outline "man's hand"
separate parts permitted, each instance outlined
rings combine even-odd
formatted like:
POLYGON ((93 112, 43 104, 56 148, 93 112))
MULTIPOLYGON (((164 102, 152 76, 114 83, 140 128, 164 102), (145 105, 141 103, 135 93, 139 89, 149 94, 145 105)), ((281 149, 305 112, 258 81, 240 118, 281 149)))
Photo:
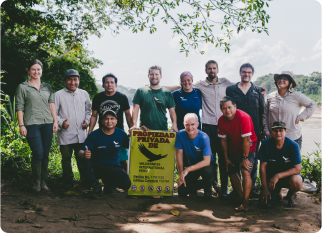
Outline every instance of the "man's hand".
POLYGON ((82 126, 83 129, 87 129, 88 126, 86 121, 84 119, 82 126))
POLYGON ((244 159, 244 157, 241 163, 240 162, 240 167, 243 167, 247 169, 248 170, 252 168, 252 164, 248 159, 244 159))
POLYGON ((136 126, 134 126, 130 128, 129 131, 129 132, 131 136, 131 131, 134 130, 139 130, 140 128, 136 126))
POLYGON ((265 95, 267 91, 265 87, 260 87, 264 90, 260 93, 263 95, 265 95))
POLYGON ((91 157, 91 151, 89 151, 87 146, 85 146, 84 158, 86 159, 90 159, 91 157))
POLYGON ((182 185, 183 183, 186 188, 185 176, 186 177, 189 172, 188 172, 186 168, 179 176, 178 183, 178 187, 182 185))
POLYGON ((143 125, 139 128, 144 131, 144 132, 149 130, 150 129, 145 126, 143 125))
POLYGON ((56 133, 58 130, 58 124, 59 123, 55 122, 53 124, 53 133, 56 133))
POLYGON ((263 189, 261 195, 261 203, 263 204, 267 204, 268 197, 270 200, 271 198, 271 194, 268 190, 267 188, 265 189, 263 189))
POLYGON ((27 130, 25 126, 21 126, 23 127, 19 127, 20 134, 24 137, 28 136, 27 135, 27 130))
POLYGON ((178 129, 176 125, 172 125, 171 130, 170 128, 170 132, 172 130, 176 132, 178 132, 178 129))
POLYGON ((275 175, 270 179, 268 183, 268 187, 272 190, 276 189, 275 188, 275 186, 279 179, 278 174, 275 175))
POLYGON ((298 124, 300 120, 298 119, 296 119, 295 124, 298 124))
POLYGON ((69 124, 67 122, 68 119, 64 120, 66 121, 63 121, 62 126, 63 129, 68 129, 69 128, 69 124))
POLYGON ((228 173, 228 168, 229 164, 233 166, 235 165, 232 163, 231 162, 229 159, 226 159, 226 169, 228 173))

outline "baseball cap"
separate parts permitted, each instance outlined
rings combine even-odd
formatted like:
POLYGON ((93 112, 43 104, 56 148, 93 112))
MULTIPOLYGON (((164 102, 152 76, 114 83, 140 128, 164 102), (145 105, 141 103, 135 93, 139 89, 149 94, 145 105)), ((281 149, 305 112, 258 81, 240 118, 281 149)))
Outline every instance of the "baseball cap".
POLYGON ((286 124, 284 122, 280 121, 275 121, 272 125, 271 129, 272 128, 273 129, 278 128, 282 128, 286 129, 286 124))
POLYGON ((70 69, 65 72, 65 77, 74 76, 78 76, 79 78, 79 74, 78 71, 77 71, 74 69, 70 69))
POLYGON ((113 110, 107 110, 103 112, 103 117, 105 117, 105 115, 109 113, 116 117, 117 117, 116 111, 115 113, 113 110))

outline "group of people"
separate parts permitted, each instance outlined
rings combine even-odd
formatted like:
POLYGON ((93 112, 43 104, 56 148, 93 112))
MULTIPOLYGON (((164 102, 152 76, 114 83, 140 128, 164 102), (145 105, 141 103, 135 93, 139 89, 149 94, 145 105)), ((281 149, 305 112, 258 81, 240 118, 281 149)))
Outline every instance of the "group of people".
POLYGON ((57 132, 57 140, 62 156, 63 178, 66 183, 70 183, 74 180, 71 165, 71 156, 75 153, 81 179, 93 188, 92 197, 97 198, 101 195, 102 189, 99 179, 104 183, 104 193, 112 193, 115 186, 127 190, 132 185, 127 173, 129 138, 124 131, 124 115, 130 130, 140 129, 145 130, 168 130, 166 113, 168 108, 172 123, 171 130, 177 132, 175 145, 177 165, 179 174, 178 185, 178 196, 186 196, 195 193, 203 187, 205 199, 210 201, 213 188, 220 193, 220 197, 238 199, 241 204, 236 210, 249 210, 249 196, 260 196, 254 190, 257 174, 258 158, 261 162, 260 169, 262 187, 261 198, 263 203, 269 205, 282 198, 280 191, 282 187, 290 188, 287 197, 290 206, 296 206, 292 195, 301 189, 302 180, 299 175, 301 170, 301 159, 300 152, 302 137, 299 122, 311 117, 317 106, 313 101, 304 95, 293 90, 296 84, 292 73, 288 71, 273 75, 277 91, 269 94, 264 101, 265 89, 254 85, 251 81, 255 69, 248 63, 243 64, 238 72, 242 80, 235 84, 224 78, 218 78, 218 63, 212 59, 205 64, 206 79, 193 84, 193 75, 189 72, 183 72, 180 76, 180 86, 161 87, 162 71, 158 66, 151 66, 148 71, 149 84, 137 90, 133 99, 132 115, 127 97, 116 90, 117 78, 112 74, 105 75, 101 80, 105 91, 94 96, 92 104, 87 92, 78 88, 81 77, 75 69, 67 70, 64 77, 65 88, 54 94, 49 84, 41 82, 42 66, 40 60, 34 60, 28 67, 29 80, 19 85, 16 92, 16 107, 21 135, 26 137, 32 152, 31 164, 34 182, 33 187, 36 191, 49 190, 45 182, 50 147, 53 133, 57 132), (234 191, 229 194, 228 187, 228 175, 231 181, 234 191), (219 191, 217 157, 218 158, 221 187, 219 191), (97 120, 100 128, 94 130, 97 120), (304 111, 299 114, 301 107, 305 107, 304 111), (140 122, 138 125, 138 115, 140 111, 140 122), (202 108, 202 117, 199 116, 202 108))

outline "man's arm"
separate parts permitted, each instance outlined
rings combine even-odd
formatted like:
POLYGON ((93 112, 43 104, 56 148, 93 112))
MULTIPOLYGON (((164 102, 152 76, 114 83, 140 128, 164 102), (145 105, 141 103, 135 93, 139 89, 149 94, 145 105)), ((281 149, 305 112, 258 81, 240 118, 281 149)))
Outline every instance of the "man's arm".
POLYGON ((126 120, 129 128, 131 128, 133 125, 132 117, 130 111, 130 109, 129 109, 125 111, 126 120))
POLYGON ((92 113, 90 120, 90 125, 88 133, 89 134, 92 132, 96 124, 97 120, 97 112, 98 112, 97 110, 93 110, 92 113))
POLYGON ((265 204, 267 204, 267 200, 268 198, 271 199, 271 195, 269 191, 268 190, 267 182, 266 177, 266 172, 267 162, 262 162, 261 160, 260 165, 260 176, 262 185, 261 202, 265 204))
POLYGON ((228 173, 228 166, 230 163, 233 167, 234 166, 230 161, 228 158, 228 142, 227 137, 221 137, 221 140, 222 150, 224 154, 226 163, 226 169, 228 173))
POLYGON ((139 114, 140 105, 133 103, 132 118, 132 127, 130 128, 130 132, 133 129, 140 129, 137 126, 138 112, 139 114))
POLYGON ((162 86, 167 89, 171 92, 175 91, 176 90, 181 88, 182 87, 178 85, 176 86, 162 86))
POLYGON ((250 169, 252 167, 252 163, 247 159, 244 159, 244 157, 248 157, 249 156, 250 144, 250 136, 244 136, 246 137, 242 137, 243 145, 243 159, 240 165, 241 166, 245 167, 246 169, 250 169))
MULTIPOLYGON (((178 183, 178 187, 181 186, 182 182, 183 183, 181 179, 180 180, 180 175, 183 171, 183 149, 177 149, 176 147, 176 155, 177 167, 179 175, 178 183)), ((185 185, 185 180, 184 183, 185 185)))
POLYGON ((300 164, 294 165, 294 167, 286 171, 279 173, 278 173, 275 175, 269 180, 268 187, 273 190, 274 188, 275 190, 275 186, 279 179, 291 176, 297 174, 299 174, 301 171, 301 162, 300 164))
POLYGON ((169 109, 170 119, 171 117, 172 122, 172 126, 170 130, 172 130, 176 132, 178 132, 177 123, 177 118, 175 110, 175 108, 173 107, 169 109))

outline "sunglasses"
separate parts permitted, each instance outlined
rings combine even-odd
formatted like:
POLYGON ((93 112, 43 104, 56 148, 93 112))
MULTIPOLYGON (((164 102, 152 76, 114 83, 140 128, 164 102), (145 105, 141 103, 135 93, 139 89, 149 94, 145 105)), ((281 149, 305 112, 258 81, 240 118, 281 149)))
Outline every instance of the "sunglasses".
POLYGON ((281 80, 288 81, 288 78, 281 76, 283 77, 278 77, 277 80, 281 80))

